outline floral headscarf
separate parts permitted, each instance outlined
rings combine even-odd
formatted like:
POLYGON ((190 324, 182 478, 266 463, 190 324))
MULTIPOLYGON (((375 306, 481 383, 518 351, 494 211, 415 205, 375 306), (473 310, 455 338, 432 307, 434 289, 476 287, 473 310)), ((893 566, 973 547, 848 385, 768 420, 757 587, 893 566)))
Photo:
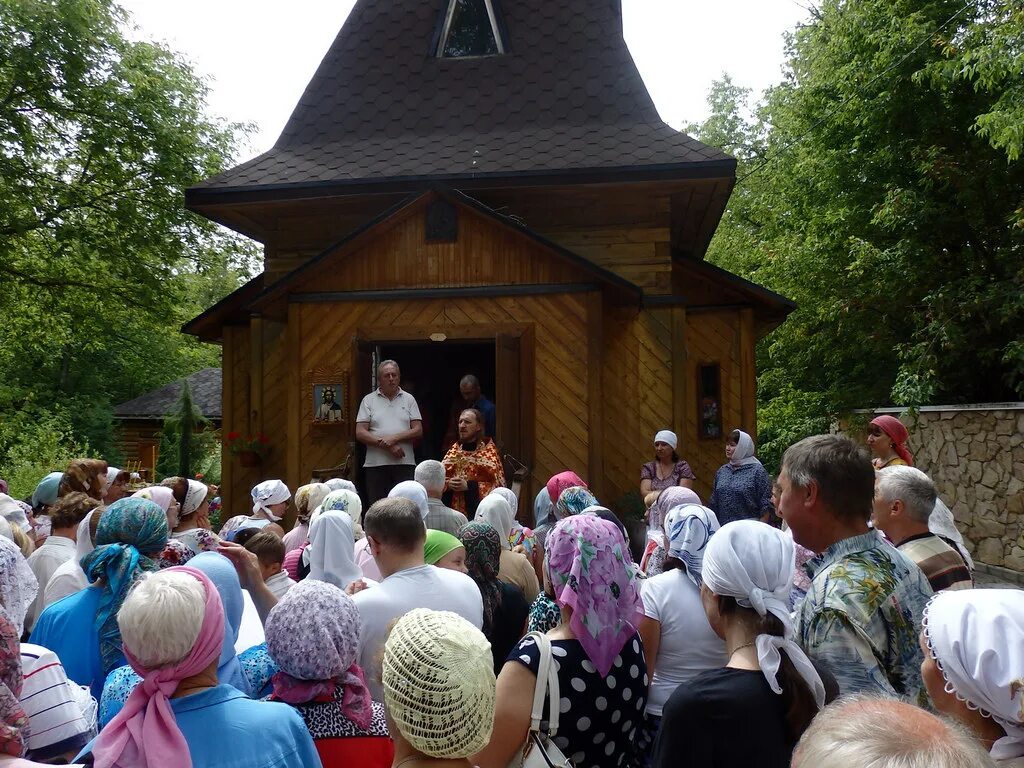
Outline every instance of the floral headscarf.
POLYGON ((149 500, 131 497, 118 500, 109 506, 100 518, 95 541, 96 548, 82 559, 81 566, 91 583, 101 578, 105 580, 94 624, 99 635, 101 656, 105 673, 122 664, 121 638, 116 616, 130 588, 142 571, 156 571, 159 563, 154 559, 164 548, 170 535, 166 514, 159 505, 149 500))
POLYGON ((562 492, 566 489, 572 487, 580 487, 587 488, 587 484, 574 472, 570 471, 564 471, 551 477, 547 483, 546 488, 552 505, 556 504, 562 492))
POLYGON ((594 515, 576 515, 560 521, 546 539, 546 568, 557 602, 572 609, 570 625, 577 639, 602 677, 607 675, 615 658, 636 630, 642 617, 642 607, 635 568, 626 555, 623 537, 615 525, 594 515))
POLYGON ((14 542, 6 538, 0 538, 0 601, 8 618, 15 626, 19 639, 22 633, 25 617, 29 608, 37 596, 38 582, 20 549, 14 542))
POLYGON ((675 506, 667 514, 665 524, 668 555, 681 561, 687 576, 699 588, 702 582, 701 574, 705 549, 712 536, 720 527, 717 517, 711 509, 695 504, 675 506))
POLYGON ((357 662, 362 621, 358 610, 351 598, 336 586, 321 581, 305 580, 291 588, 268 614, 265 629, 268 652, 281 670, 272 677, 273 698, 293 704, 301 704, 312 701, 338 701, 344 715, 360 728, 367 729, 372 721, 372 700, 363 672, 357 662))
POLYGON ((97 459, 75 459, 69 463, 60 482, 58 493, 62 496, 73 491, 77 491, 85 493, 98 501, 102 501, 106 486, 107 470, 107 462, 97 459))
POLYGON ((579 515, 587 508, 593 506, 598 506, 599 502, 591 492, 582 486, 573 486, 562 491, 555 505, 554 512, 556 519, 560 520, 570 516, 579 515))
POLYGON ((20 652, 20 635, 14 623, 6 613, 0 610, 0 754, 19 758, 24 755, 29 737, 29 718, 19 700, 23 682, 20 652))
POLYGON ((357 493, 346 489, 332 491, 324 497, 319 506, 321 513, 329 511, 338 511, 347 513, 354 523, 360 519, 362 512, 361 501, 357 493))
POLYGON ((701 500, 694 490, 681 486, 673 486, 662 490, 657 499, 650 509, 651 523, 657 526, 662 526, 669 510, 677 506, 691 504, 702 505, 701 500))
POLYGON ((480 590, 483 602, 483 632, 489 636, 492 627, 495 611, 500 607, 502 590, 497 578, 500 560, 501 546, 498 532, 488 523, 481 521, 473 521, 462 527, 459 532, 459 537, 466 551, 466 564, 469 576, 474 580, 480 590))

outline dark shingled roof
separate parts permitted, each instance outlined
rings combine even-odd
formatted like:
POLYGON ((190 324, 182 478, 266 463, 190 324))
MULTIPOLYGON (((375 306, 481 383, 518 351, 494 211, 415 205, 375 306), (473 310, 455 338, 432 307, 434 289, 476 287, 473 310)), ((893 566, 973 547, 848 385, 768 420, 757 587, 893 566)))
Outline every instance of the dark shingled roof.
POLYGON ((676 178, 733 176, 735 163, 731 157, 667 126, 660 118, 623 39, 619 0, 496 0, 509 53, 485 58, 439 59, 432 55, 447 0, 359 0, 305 91, 273 150, 188 190, 189 204, 212 202, 229 193, 328 187, 387 181, 566 176, 599 173, 611 180, 658 172, 676 178))
POLYGON ((220 368, 206 368, 128 401, 114 407, 114 418, 125 419, 162 419, 174 412, 181 394, 181 381, 188 380, 194 403, 205 418, 220 422, 222 414, 222 372, 220 368))

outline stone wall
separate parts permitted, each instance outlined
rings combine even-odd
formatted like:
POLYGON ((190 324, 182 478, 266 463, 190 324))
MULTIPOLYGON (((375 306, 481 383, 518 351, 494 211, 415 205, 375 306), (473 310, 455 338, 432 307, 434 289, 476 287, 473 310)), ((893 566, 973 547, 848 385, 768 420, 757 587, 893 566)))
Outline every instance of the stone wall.
POLYGON ((894 409, 875 410, 874 414, 889 413, 898 417, 909 427, 911 435, 908 444, 915 457, 915 465, 930 475, 936 483, 941 498, 949 506, 975 561, 1024 572, 1024 414, 1024 402, 973 406, 924 407, 913 417, 894 409))

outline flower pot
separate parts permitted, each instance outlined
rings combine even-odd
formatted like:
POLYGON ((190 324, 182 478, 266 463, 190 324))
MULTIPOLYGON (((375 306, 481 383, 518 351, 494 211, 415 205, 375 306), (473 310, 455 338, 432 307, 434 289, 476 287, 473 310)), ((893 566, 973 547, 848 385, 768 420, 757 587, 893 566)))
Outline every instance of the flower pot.
POLYGON ((241 451, 238 455, 241 466, 246 467, 256 467, 261 465, 262 457, 254 451, 241 451))

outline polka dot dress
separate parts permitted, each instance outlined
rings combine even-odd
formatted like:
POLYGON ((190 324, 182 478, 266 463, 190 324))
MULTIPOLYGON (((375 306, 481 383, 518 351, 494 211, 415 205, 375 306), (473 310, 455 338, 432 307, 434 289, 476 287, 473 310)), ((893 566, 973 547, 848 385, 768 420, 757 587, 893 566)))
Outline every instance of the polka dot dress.
MULTIPOLYGON (((612 768, 629 764, 635 735, 641 723, 646 701, 648 682, 647 668, 638 635, 634 634, 615 659, 607 677, 602 678, 577 640, 552 640, 552 655, 558 674, 560 692, 559 713, 559 727, 554 742, 577 768, 612 768)), ((532 638, 525 637, 513 650, 508 659, 520 662, 536 674, 539 667, 539 650, 532 638)), ((545 706, 540 729, 546 732, 548 725, 549 702, 545 706)))

